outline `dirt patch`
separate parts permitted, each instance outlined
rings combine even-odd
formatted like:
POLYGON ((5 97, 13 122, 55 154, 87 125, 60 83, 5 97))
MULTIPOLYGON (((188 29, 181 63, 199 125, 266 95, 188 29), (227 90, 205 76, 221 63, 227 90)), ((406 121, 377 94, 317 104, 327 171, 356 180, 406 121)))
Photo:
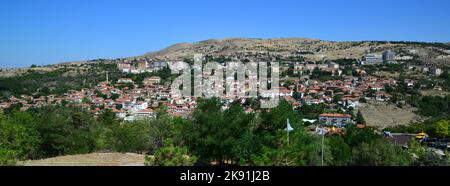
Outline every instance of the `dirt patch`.
POLYGON ((45 159, 39 160, 32 160, 21 162, 19 162, 19 165, 30 166, 144 166, 144 155, 132 153, 91 153, 91 154, 63 156, 45 159))
POLYGON ((403 108, 399 108, 395 105, 382 102, 370 102, 361 105, 357 110, 360 110, 364 117, 368 126, 376 127, 381 129, 386 127, 390 127, 400 125, 407 125, 416 121, 420 121, 421 117, 414 113, 417 109, 410 106, 403 106, 403 108))

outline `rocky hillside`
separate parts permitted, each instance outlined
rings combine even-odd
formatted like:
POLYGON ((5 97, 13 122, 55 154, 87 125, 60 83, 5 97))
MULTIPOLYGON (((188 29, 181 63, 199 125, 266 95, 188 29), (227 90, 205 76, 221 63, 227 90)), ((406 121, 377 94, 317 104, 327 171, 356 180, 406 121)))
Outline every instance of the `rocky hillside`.
POLYGON ((432 62, 436 60, 449 62, 448 53, 446 53, 450 48, 449 44, 437 43, 401 42, 384 42, 372 41, 350 42, 337 42, 303 38, 287 38, 265 39, 231 38, 229 39, 214 39, 202 41, 194 43, 184 43, 176 44, 162 50, 145 54, 146 57, 161 59, 176 59, 190 57, 195 53, 201 53, 205 55, 228 56, 234 56, 238 57, 253 54, 269 53, 273 55, 287 56, 292 55, 301 55, 310 60, 317 60, 328 59, 332 60, 342 58, 352 58, 356 59, 361 58, 364 54, 372 52, 381 52, 387 50, 392 50, 401 55, 413 55, 426 62, 432 62))

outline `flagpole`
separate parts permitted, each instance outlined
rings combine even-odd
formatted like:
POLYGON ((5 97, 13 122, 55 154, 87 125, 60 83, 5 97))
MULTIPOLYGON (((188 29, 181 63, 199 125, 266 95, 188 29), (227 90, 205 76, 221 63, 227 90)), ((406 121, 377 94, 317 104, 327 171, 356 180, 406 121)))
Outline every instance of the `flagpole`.
POLYGON ((287 137, 288 147, 290 144, 290 135, 289 122, 289 118, 287 118, 287 137))
POLYGON ((288 135, 287 139, 288 137, 288 147, 290 143, 290 132, 291 131, 287 130, 288 135))

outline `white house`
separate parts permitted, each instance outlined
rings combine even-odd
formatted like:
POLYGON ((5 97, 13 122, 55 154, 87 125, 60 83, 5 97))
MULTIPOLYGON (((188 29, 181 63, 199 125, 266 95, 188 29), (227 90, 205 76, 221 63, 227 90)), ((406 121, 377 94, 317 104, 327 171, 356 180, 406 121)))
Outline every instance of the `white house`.
POLYGON ((136 110, 143 110, 148 108, 148 103, 143 101, 139 102, 137 102, 134 107, 136 110))
POLYGON ((146 77, 143 82, 143 84, 159 84, 161 82, 161 78, 157 76, 153 76, 149 77, 146 77))
POLYGON ((138 119, 142 119, 151 118, 155 116, 155 114, 153 110, 151 109, 143 109, 145 110, 140 110, 135 113, 136 118, 138 119))
POLYGON ((118 81, 118 83, 133 83, 133 80, 130 78, 120 78, 118 81))

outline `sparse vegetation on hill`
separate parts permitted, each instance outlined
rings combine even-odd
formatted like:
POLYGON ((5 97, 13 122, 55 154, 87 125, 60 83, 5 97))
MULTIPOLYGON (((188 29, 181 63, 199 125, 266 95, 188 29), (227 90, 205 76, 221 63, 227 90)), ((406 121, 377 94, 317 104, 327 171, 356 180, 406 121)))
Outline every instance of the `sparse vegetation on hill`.
POLYGON ((116 80, 120 77, 126 75, 118 72, 115 64, 99 63, 91 63, 83 66, 62 66, 56 69, 48 71, 43 71, 35 69, 29 69, 28 71, 21 75, 10 77, 6 77, 0 78, 0 98, 7 98, 10 96, 32 95, 36 97, 51 95, 60 95, 65 93, 70 90, 79 90, 82 88, 90 88, 101 82, 106 80, 106 71, 110 72, 110 80, 116 80))
POLYGON ((332 60, 349 58, 352 59, 360 59, 366 53, 373 50, 377 51, 381 51, 392 48, 400 52, 404 49, 420 49, 422 52, 417 57, 421 58, 428 61, 442 55, 444 50, 449 50, 449 45, 442 43, 412 42, 404 41, 368 41, 346 42, 333 42, 314 39, 298 38, 260 39, 237 38, 215 40, 215 39, 192 43, 184 43, 176 44, 162 50, 145 54, 144 57, 163 59, 192 57, 196 53, 200 53, 206 55, 213 55, 218 56, 223 55, 227 56, 234 55, 239 56, 245 54, 260 54, 270 52, 272 56, 296 55, 301 56, 308 60, 321 60, 325 59, 332 60))

